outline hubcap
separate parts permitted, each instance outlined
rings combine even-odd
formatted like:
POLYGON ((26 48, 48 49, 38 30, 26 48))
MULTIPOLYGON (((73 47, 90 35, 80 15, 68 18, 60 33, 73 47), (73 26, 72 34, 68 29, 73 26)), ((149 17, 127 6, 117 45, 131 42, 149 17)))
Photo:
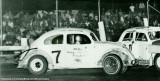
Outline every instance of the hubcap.
POLYGON ((43 66, 43 62, 39 59, 35 59, 31 61, 31 67, 33 71, 38 71, 42 70, 43 66))
POLYGON ((105 61, 105 62, 104 66, 106 71, 110 73, 114 73, 118 71, 117 70, 119 67, 118 63, 116 59, 112 57, 108 57, 105 61))
POLYGON ((38 62, 35 64, 37 68, 40 68, 41 64, 38 62))

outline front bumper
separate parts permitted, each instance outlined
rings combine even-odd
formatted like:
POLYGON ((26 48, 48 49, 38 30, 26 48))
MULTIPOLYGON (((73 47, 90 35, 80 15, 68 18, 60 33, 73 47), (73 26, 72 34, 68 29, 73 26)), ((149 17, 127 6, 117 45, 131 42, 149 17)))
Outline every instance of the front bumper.
POLYGON ((131 62, 133 65, 149 65, 150 63, 150 61, 148 60, 136 59, 131 62))

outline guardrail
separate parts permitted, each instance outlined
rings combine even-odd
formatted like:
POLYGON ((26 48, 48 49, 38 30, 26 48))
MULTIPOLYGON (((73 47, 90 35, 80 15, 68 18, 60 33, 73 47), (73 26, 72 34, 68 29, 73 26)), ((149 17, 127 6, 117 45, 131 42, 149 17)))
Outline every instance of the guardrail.
POLYGON ((16 52, 20 51, 18 52, 20 52, 26 49, 27 45, 27 38, 21 38, 21 46, 0 46, 0 53, 1 51, 0 57, 10 56, 17 55, 17 53, 15 53, 16 52), (14 51, 14 52, 13 54, 6 53, 10 51, 14 51), (5 54, 2 53, 6 52, 5 53, 5 54))
POLYGON ((28 45, 27 42, 28 39, 26 38, 21 38, 21 46, 0 46, 0 50, 1 52, 4 51, 19 51, 24 50, 27 46, 28 45))
POLYGON ((13 57, 19 55, 21 51, 24 51, 27 46, 0 46, 0 51, 1 53, 0 58, 7 58, 5 59, 15 58, 13 57), (2 52, 9 52, 9 53, 2 54, 4 53, 2 52), (12 55, 9 51, 13 51, 12 55))
POLYGON ((1 52, 0 56, 0 60, 1 62, 0 63, 5 63, 6 62, 11 63, 15 63, 16 59, 15 57, 18 55, 27 48, 27 39, 25 38, 21 38, 21 46, 0 46, 0 52, 1 52), (13 52, 12 53, 12 51, 13 51, 13 52), (11 61, 8 61, 9 60, 11 61))
POLYGON ((26 50, 24 49, 28 46, 0 46, 0 53, 1 51, 0 58, 0 63, 18 63, 16 59, 16 57, 22 52, 20 51, 26 50), (10 53, 9 51, 14 51, 10 53), (5 51, 5 55, 4 53, 5 51))
POLYGON ((0 51, 21 51, 25 49, 27 47, 25 46, 0 46, 0 51))

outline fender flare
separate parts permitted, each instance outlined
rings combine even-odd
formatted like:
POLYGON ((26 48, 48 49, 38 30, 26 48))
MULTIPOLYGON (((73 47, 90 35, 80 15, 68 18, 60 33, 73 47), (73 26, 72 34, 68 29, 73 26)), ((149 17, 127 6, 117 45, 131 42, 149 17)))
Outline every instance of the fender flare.
POLYGON ((28 53, 27 54, 23 59, 23 60, 26 65, 26 67, 28 67, 28 63, 30 59, 34 56, 38 56, 36 55, 42 56, 47 60, 48 64, 48 69, 53 69, 53 65, 54 65, 50 56, 48 55, 47 54, 47 53, 39 49, 36 49, 32 50, 28 53))
POLYGON ((119 57, 123 65, 126 66, 132 65, 131 62, 131 58, 129 58, 129 56, 122 51, 119 50, 121 49, 116 50, 118 49, 113 49, 111 50, 105 51, 102 56, 101 55, 100 61, 103 62, 103 60, 106 56, 111 55, 115 55, 119 57))

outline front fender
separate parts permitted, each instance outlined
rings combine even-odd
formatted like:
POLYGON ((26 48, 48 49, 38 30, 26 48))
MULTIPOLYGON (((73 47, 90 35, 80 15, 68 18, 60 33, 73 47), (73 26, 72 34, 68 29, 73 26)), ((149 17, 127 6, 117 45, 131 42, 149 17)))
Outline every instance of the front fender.
POLYGON ((28 63, 31 58, 32 57, 38 55, 43 56, 45 59, 46 57, 46 59, 48 63, 48 69, 53 69, 53 65, 54 65, 52 61, 50 56, 45 52, 41 50, 37 49, 35 49, 30 51, 23 57, 24 58, 20 60, 17 68, 27 68, 28 63))

